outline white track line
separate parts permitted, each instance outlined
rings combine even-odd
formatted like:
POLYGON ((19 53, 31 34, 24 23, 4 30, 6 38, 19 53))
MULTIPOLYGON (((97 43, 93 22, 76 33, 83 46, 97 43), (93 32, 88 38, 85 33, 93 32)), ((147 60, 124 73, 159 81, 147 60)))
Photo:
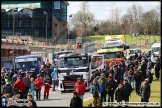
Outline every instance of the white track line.
POLYGON ((89 98, 88 98, 84 100, 83 101, 83 102, 88 100, 93 98, 91 97, 89 98))

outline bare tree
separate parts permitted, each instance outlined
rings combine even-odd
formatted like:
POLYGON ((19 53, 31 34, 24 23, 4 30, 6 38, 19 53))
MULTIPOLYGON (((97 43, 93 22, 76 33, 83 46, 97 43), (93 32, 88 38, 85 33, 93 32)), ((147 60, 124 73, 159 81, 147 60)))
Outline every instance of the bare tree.
POLYGON ((94 16, 89 10, 88 2, 84 2, 80 4, 81 8, 78 12, 74 14, 73 18, 71 19, 72 23, 74 26, 75 27, 77 28, 77 34, 81 36, 85 35, 86 37, 87 33, 87 28, 90 28, 88 29, 92 28, 92 26, 94 23, 94 16), (84 33, 83 31, 84 29, 84 33))
POLYGON ((131 26, 133 30, 131 31, 135 30, 133 31, 137 33, 138 32, 139 34, 139 29, 137 29, 141 27, 139 27, 141 22, 142 16, 144 12, 144 8, 139 4, 133 4, 132 6, 127 9, 127 13, 133 18, 131 18, 133 22, 131 26))

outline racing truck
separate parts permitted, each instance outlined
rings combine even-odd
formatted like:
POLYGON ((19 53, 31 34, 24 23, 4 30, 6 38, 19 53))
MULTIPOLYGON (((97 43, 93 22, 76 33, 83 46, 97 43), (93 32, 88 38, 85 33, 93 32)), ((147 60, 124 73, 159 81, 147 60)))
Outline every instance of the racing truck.
POLYGON ((41 65, 43 62, 43 58, 41 56, 37 55, 28 55, 24 56, 19 56, 15 58, 15 69, 20 71, 21 73, 25 74, 27 71, 31 74, 36 78, 37 74, 39 74, 39 72, 41 65))
POLYGON ((116 62, 120 62, 125 56, 124 55, 124 51, 127 49, 129 49, 129 46, 124 45, 122 40, 115 40, 117 39, 113 40, 114 39, 107 41, 106 41, 103 48, 98 50, 97 49, 97 54, 104 55, 104 63, 107 64, 108 64, 112 61, 116 62))
POLYGON ((82 79, 86 86, 86 90, 88 91, 91 86, 91 82, 90 80, 92 76, 93 76, 96 71, 97 70, 102 71, 100 70, 104 69, 104 62, 103 55, 97 55, 87 54, 75 53, 72 53, 68 54, 60 55, 58 59, 58 71, 57 71, 59 82, 58 86, 58 90, 62 92, 74 90, 74 86, 77 81, 77 78, 81 77, 80 78, 82 79), (93 59, 98 60, 96 61, 90 61, 93 59), (98 62, 98 64, 95 63, 98 62))

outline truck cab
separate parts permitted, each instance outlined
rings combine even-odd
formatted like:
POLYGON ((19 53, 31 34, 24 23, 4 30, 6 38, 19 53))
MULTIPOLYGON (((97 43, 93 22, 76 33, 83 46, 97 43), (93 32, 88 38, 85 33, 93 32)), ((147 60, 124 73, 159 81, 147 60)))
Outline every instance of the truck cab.
POLYGON ((97 69, 103 69, 104 67, 103 61, 103 57, 101 55, 97 56, 96 56, 89 54, 72 53, 70 54, 68 54, 60 55, 58 59, 58 77, 59 81, 58 90, 62 92, 69 90, 74 90, 74 86, 77 81, 77 77, 78 78, 84 79, 83 80, 86 86, 86 90, 88 90, 89 89, 91 84, 90 84, 89 80, 93 72, 97 69), (98 66, 94 67, 95 66, 91 66, 91 59, 96 57, 100 57, 101 58, 102 64, 98 66))
POLYGON ((41 56, 37 55, 27 55, 25 56, 19 56, 15 58, 15 69, 21 71, 24 75, 28 70, 29 72, 29 73, 34 75, 36 79, 37 74, 39 74, 39 71, 41 66, 43 62, 43 60, 41 56))

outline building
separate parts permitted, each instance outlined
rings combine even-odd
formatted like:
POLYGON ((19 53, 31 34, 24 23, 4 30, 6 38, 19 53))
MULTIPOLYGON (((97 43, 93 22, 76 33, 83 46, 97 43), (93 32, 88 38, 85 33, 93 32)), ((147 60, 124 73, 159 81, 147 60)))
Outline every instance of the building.
POLYGON ((46 29, 47 29, 47 38, 50 39, 54 39, 64 37, 62 38, 67 38, 67 30, 68 32, 67 25, 67 6, 70 4, 66 1, 2 1, 1 4, 1 38, 6 38, 6 36, 31 36, 34 38, 46 38, 46 29), (46 25, 48 25, 47 28, 46 28, 46 25))

